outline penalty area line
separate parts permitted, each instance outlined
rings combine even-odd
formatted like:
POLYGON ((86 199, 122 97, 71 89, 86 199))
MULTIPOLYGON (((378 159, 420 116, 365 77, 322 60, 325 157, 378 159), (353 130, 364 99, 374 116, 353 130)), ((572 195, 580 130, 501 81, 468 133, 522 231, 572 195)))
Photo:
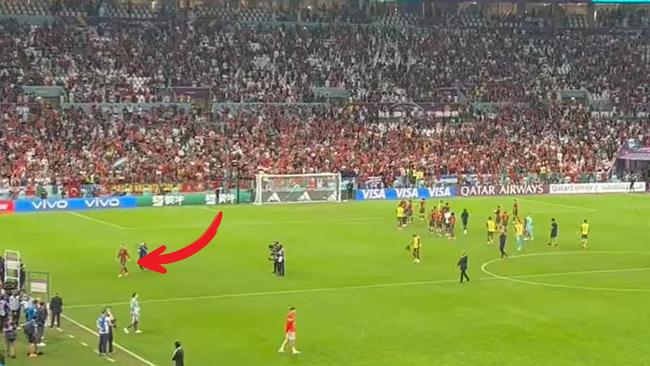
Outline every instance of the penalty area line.
MULTIPOLYGON (((141 362, 149 366, 157 366, 154 363, 142 357, 122 346, 116 343, 113 343, 115 347, 121 350, 141 362)), ((99 336, 98 333, 71 318, 65 314, 61 314, 62 317, 71 323, 77 326, 87 332, 95 336, 99 336)))
POLYGON ((125 227, 115 224, 102 220, 98 219, 85 215, 75 212, 70 211, 69 214, 78 217, 97 223, 113 227, 122 230, 128 230, 125 227))

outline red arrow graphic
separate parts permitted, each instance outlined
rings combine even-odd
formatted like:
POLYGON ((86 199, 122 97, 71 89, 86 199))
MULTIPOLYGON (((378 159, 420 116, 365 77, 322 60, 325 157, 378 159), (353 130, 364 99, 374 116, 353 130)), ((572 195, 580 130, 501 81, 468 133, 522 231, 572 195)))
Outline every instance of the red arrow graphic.
POLYGON ((216 235, 222 220, 222 212, 219 212, 210 225, 206 230, 196 241, 177 251, 166 254, 161 254, 166 250, 166 246, 162 245, 150 253, 138 260, 138 264, 150 270, 163 274, 167 272, 167 269, 161 265, 164 264, 168 264, 177 262, 185 259, 195 254, 209 244, 216 235))

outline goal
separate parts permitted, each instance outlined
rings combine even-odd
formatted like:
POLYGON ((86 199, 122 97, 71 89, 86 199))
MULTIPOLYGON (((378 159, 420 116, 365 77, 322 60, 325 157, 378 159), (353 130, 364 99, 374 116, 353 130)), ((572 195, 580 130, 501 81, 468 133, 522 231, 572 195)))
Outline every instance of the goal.
POLYGON ((260 174, 256 175, 255 191, 255 199, 254 203, 258 205, 284 203, 341 202, 341 175, 338 173, 315 173, 313 174, 286 174, 282 175, 270 174, 260 174))

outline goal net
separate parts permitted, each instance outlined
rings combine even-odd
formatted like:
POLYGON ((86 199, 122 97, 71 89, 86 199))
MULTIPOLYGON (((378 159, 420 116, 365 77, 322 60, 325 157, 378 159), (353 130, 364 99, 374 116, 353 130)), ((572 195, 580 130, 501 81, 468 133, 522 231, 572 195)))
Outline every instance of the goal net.
POLYGON ((333 202, 341 202, 341 175, 338 173, 315 173, 313 174, 290 174, 284 175, 262 174, 256 175, 255 192, 255 204, 259 205, 266 204, 289 203, 333 202))

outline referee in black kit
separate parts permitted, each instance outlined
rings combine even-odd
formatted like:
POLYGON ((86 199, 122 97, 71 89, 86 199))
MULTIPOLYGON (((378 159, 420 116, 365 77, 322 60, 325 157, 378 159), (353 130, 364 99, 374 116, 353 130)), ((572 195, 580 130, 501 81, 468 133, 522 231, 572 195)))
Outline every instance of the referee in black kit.
POLYGON ((467 282, 471 281, 466 273, 466 271, 468 267, 468 258, 465 252, 462 252, 459 260, 457 264, 457 265, 460 270, 460 283, 462 283, 465 278, 467 282))

